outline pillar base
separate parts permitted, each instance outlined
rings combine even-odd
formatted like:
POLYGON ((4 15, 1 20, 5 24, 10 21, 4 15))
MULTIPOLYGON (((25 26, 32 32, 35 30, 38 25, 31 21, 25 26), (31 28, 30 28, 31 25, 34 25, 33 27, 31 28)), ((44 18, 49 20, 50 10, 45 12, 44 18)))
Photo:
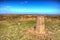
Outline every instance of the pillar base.
POLYGON ((30 33, 34 35, 36 35, 41 36, 41 35, 45 36, 46 35, 45 31, 44 33, 37 32, 36 30, 33 29, 35 28, 31 28, 29 31, 28 29, 29 33, 30 33))

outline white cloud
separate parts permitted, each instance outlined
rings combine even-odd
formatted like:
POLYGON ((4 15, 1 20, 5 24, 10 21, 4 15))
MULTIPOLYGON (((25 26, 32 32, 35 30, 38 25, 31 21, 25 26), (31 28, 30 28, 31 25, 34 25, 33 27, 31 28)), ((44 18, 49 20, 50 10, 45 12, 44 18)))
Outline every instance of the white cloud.
POLYGON ((21 2, 21 4, 27 4, 28 2, 29 1, 25 1, 21 2))
POLYGON ((28 3, 28 1, 25 1, 25 3, 28 3))
POLYGON ((7 5, 9 6, 5 6, 6 8, 10 8, 12 6, 7 5))

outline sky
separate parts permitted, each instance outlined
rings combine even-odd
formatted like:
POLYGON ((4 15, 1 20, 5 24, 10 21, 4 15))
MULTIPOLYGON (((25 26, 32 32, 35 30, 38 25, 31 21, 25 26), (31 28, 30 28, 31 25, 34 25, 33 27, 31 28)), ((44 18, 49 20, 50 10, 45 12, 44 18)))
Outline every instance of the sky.
POLYGON ((4 0, 0 1, 0 14, 60 14, 59 10, 60 12, 60 4, 57 0, 53 1, 48 1, 50 0, 46 1, 42 0, 44 1, 41 0, 34 0, 36 1, 32 0, 9 0, 11 1, 7 0, 4 0))

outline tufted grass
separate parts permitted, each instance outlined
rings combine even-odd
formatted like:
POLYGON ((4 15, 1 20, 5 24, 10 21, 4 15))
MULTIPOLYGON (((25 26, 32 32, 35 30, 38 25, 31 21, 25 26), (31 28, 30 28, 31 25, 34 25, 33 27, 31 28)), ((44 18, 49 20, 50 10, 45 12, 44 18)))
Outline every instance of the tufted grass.
MULTIPOLYGON (((49 40, 50 38, 50 37, 47 37, 43 38, 36 35, 31 35, 33 34, 30 35, 27 33, 29 28, 34 27, 32 26, 36 25, 36 20, 34 21, 35 20, 29 21, 24 21, 16 19, 7 19, 5 20, 0 20, 0 40, 49 40), (31 38, 30 39, 30 37, 31 37, 31 38)), ((51 21, 52 22, 46 22, 46 27, 48 30, 49 31, 50 31, 55 34, 51 35, 51 37, 51 39, 56 40, 60 40, 60 31, 57 30, 60 30, 60 24, 59 23, 55 23, 51 21)), ((57 19, 57 21, 58 21, 58 20, 57 19)))

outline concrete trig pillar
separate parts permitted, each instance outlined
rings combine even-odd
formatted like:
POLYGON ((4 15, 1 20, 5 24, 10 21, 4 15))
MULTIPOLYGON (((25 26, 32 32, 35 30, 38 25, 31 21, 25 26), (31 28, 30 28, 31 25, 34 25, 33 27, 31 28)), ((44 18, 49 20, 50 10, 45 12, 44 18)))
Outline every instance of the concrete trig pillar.
POLYGON ((37 16, 37 22, 36 27, 36 31, 40 33, 41 34, 45 34, 45 17, 43 16, 37 16))

